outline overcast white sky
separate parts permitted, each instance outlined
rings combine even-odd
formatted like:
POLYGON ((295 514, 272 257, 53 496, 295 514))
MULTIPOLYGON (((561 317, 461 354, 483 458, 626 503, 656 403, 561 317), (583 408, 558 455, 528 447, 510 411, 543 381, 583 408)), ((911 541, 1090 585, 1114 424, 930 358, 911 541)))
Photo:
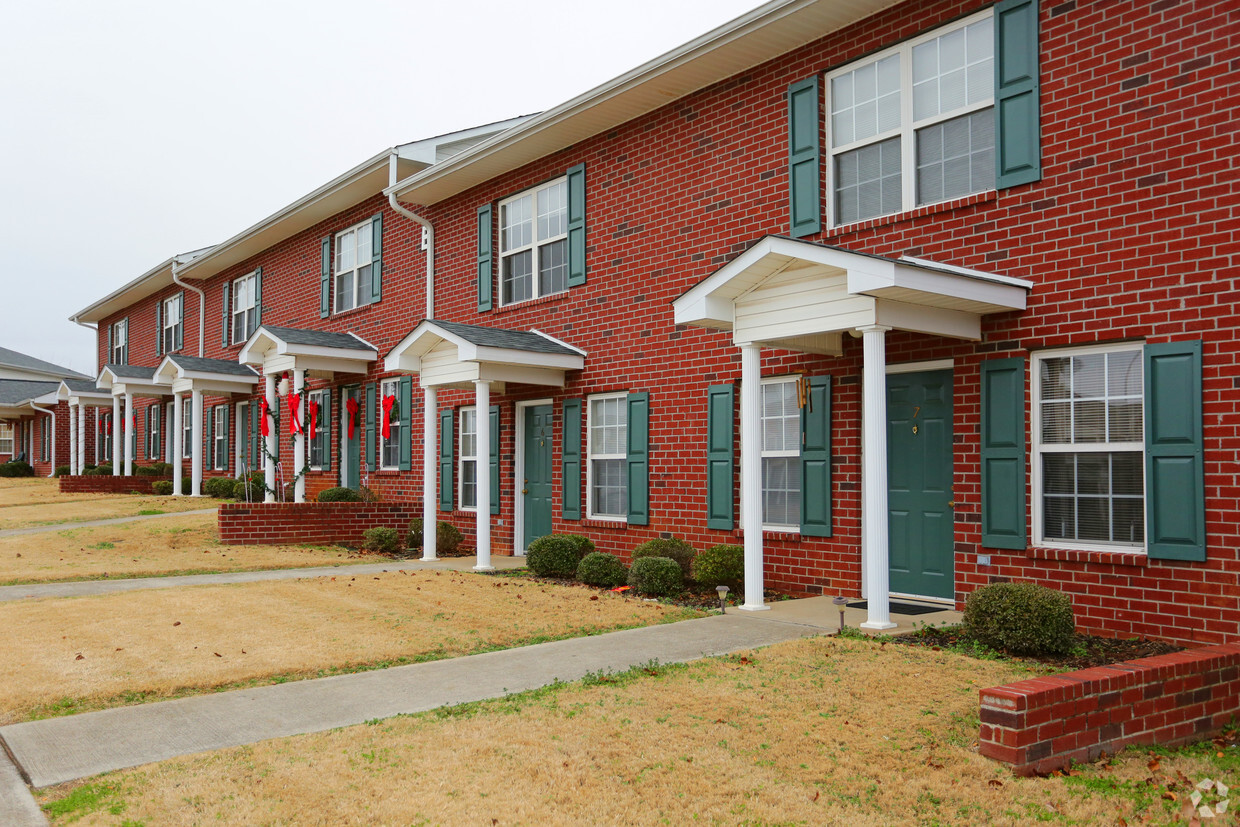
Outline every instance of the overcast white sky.
POLYGON ((170 0, 32 0, 5 4, 0 42, 0 246, 7 252, 0 267, 0 345, 88 373, 94 372, 93 334, 67 321, 68 316, 173 255, 228 238, 390 145, 551 108, 758 6, 761 0, 628 0, 623 3, 566 0, 423 2, 388 0, 215 0, 191 3, 170 0))

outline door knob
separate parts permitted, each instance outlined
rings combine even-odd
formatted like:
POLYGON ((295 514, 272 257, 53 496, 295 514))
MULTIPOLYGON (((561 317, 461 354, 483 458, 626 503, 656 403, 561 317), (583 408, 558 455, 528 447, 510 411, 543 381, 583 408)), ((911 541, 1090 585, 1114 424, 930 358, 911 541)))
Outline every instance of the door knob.
POLYGON ((950 507, 954 507, 956 503, 955 503, 954 499, 953 501, 950 501, 946 504, 950 507))
POLYGON ((528 489, 525 489, 523 488, 521 493, 523 494, 527 494, 528 493, 528 489))

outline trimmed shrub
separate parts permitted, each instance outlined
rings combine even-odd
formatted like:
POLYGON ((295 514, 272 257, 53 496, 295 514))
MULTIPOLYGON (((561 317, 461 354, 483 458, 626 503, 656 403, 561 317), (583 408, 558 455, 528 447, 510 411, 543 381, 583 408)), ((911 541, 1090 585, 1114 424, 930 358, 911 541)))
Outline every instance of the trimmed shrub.
POLYGON ((686 580, 690 578, 692 562, 696 554, 695 550, 688 542, 676 537, 652 539, 641 544, 634 549, 631 556, 634 562, 639 559, 653 557, 669 558, 675 561, 681 569, 682 578, 686 580))
POLYGON ((317 501, 321 503, 336 502, 363 502, 362 494, 348 487, 336 487, 326 489, 319 493, 317 501))
POLYGON ((30 464, 23 461, 10 461, 0 465, 0 477, 12 478, 25 477, 33 477, 35 473, 33 468, 30 464))
POLYGON ((182 477, 182 483, 181 490, 183 495, 189 496, 192 491, 192 477, 187 475, 182 477))
MULTIPOLYGON (((453 525, 445 521, 437 521, 436 554, 448 555, 455 553, 463 539, 461 532, 453 525)), ((424 539, 424 523, 422 519, 415 517, 410 523, 407 540, 408 549, 422 548, 424 539)))
POLYGON ((364 530, 362 549, 381 554, 396 555, 401 552, 399 533, 395 528, 379 526, 364 530))
POLYGON ((162 462, 157 462, 148 467, 157 475, 164 476, 170 478, 172 473, 172 466, 170 463, 162 462))
POLYGON ((594 544, 586 538, 579 535, 567 534, 561 535, 551 534, 537 539, 529 544, 527 555, 527 564, 535 575, 549 577, 575 578, 578 567, 583 558, 594 551, 594 544))
POLYGON ((55 468, 54 476, 58 478, 64 476, 69 476, 71 472, 71 467, 67 465, 62 465, 55 468))
POLYGON ((204 480, 203 487, 203 492, 211 497, 222 499, 232 497, 236 486, 236 480, 231 478, 219 477, 215 477, 204 480))
POLYGON ((239 502, 247 502, 247 488, 248 490, 248 502, 261 502, 264 498, 265 491, 264 486, 264 478, 262 472, 251 472, 247 477, 234 481, 233 498, 239 502))
POLYGON ((639 594, 646 596, 669 596, 677 594, 683 589, 683 574, 679 563, 671 558, 646 556, 635 560, 628 574, 628 584, 639 594))
POLYGON ((165 496, 171 495, 173 490, 173 483, 169 480, 159 480, 152 483, 152 489, 155 494, 165 496))
POLYGON ((622 585, 627 582, 628 570, 617 556, 600 552, 592 552, 581 559, 576 571, 576 579, 589 585, 610 588, 622 585))
POLYGON ((102 464, 94 467, 89 467, 84 471, 85 475, 102 476, 110 476, 112 473, 112 466, 109 464, 102 464))
POLYGON ((963 618, 965 630, 971 637, 989 647, 1015 655, 1037 656, 1066 654, 1071 650, 1075 640, 1074 614, 1070 598, 1061 592, 1032 583, 998 583, 979 588, 968 597, 963 618))
POLYGON ((702 588, 711 589, 723 585, 735 592, 740 590, 744 574, 744 550, 741 545, 719 544, 699 553, 694 559, 692 565, 692 577, 702 588))
POLYGON ((134 467, 134 476, 156 477, 163 476, 163 475, 155 465, 147 466, 138 465, 134 467))

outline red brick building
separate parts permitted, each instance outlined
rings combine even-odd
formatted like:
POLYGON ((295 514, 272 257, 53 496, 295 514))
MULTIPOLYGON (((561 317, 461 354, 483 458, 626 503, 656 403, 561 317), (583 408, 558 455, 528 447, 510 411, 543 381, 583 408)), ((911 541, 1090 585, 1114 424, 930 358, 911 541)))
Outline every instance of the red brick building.
MULTIPOLYGON (((77 435, 70 433, 70 402, 67 394, 70 386, 95 394, 94 382, 82 374, 11 349, 0 347, 0 463, 23 460, 33 467, 36 475, 52 476, 58 466, 71 464, 71 452, 77 447, 77 435)), ((93 449, 93 433, 84 437, 82 445, 93 449)))
POLYGON ((209 475, 266 465, 258 434, 264 419, 299 498, 332 485, 367 485, 389 500, 422 501, 425 517, 455 521, 478 547, 480 567, 550 531, 587 534, 603 550, 625 554, 643 540, 673 533, 700 547, 739 542, 747 549, 746 608, 761 609, 763 584, 799 592, 866 596, 874 629, 887 625, 888 597, 956 602, 994 579, 1036 580, 1071 592, 1084 629, 1206 642, 1237 638, 1236 396, 1237 94, 1240 83, 1240 27, 1225 0, 1145 3, 776 0, 586 94, 518 123, 392 148, 219 246, 167 262, 76 316, 100 325, 101 386, 135 406, 139 430, 209 475), (290 397, 316 423, 314 438, 290 434, 290 397))

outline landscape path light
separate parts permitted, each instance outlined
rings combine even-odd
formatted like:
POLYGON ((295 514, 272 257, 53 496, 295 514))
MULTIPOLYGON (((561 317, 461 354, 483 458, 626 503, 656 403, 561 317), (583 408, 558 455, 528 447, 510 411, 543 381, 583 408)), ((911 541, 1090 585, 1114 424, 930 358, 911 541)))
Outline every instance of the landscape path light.
POLYGON ((729 591, 729 587, 725 585, 716 586, 716 590, 719 596, 721 614, 726 614, 726 596, 729 591))
POLYGON ((847 604, 847 598, 842 596, 836 596, 832 601, 835 606, 838 607, 840 619, 839 622, 839 631, 842 632, 845 626, 845 608, 847 604))

